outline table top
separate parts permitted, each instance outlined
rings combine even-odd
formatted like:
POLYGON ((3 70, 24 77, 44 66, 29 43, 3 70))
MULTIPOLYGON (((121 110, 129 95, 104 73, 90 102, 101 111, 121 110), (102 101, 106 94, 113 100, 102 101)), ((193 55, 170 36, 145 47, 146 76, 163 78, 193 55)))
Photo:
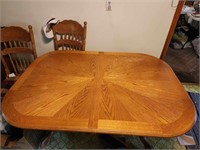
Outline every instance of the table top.
POLYGON ((23 128, 34 129, 72 131, 134 135, 164 137, 171 137, 183 134, 193 127, 195 115, 194 105, 181 84, 169 66, 161 60, 155 57, 145 54, 129 53, 68 51, 55 51, 46 54, 36 59, 11 88, 3 99, 2 109, 5 119, 11 124, 17 127, 23 128))

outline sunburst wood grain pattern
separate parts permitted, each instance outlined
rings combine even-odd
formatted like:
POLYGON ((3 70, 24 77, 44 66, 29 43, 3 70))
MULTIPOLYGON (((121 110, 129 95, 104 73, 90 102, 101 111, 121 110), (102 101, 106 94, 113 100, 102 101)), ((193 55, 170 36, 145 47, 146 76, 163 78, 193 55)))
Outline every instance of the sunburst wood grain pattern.
POLYGON ((185 133, 193 126, 195 113, 194 107, 189 97, 169 66, 161 60, 151 56, 143 54, 115 53, 94 52, 56 51, 44 55, 35 60, 22 76, 18 80, 6 95, 3 101, 3 112, 6 119, 12 125, 23 128, 57 130, 76 131, 137 135, 165 137, 173 137, 185 133))

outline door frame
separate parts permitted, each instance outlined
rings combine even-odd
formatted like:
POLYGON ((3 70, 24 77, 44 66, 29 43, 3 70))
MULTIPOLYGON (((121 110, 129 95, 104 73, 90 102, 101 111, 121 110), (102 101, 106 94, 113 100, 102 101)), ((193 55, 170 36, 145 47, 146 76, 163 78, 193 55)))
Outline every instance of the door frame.
POLYGON ((160 59, 164 59, 165 57, 170 43, 176 27, 177 23, 178 20, 182 10, 183 6, 185 2, 185 0, 179 0, 174 16, 169 30, 168 35, 165 42, 161 55, 160 54, 160 59))

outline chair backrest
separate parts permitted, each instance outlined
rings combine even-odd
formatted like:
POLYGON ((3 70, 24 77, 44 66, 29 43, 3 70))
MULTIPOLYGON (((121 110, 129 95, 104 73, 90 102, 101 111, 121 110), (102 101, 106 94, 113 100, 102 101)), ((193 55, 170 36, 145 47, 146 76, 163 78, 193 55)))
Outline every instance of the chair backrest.
POLYGON ((2 63, 4 66, 6 73, 7 78, 9 74, 12 73, 11 70, 13 69, 15 74, 18 75, 22 74, 25 70, 32 62, 37 57, 35 45, 33 32, 32 27, 31 25, 28 26, 29 30, 29 31, 17 26, 13 26, 7 27, 1 29, 1 57, 2 63), (11 64, 12 68, 12 69, 9 67, 9 63, 11 64))
POLYGON ((55 50, 85 50, 86 40, 87 22, 84 22, 84 26, 83 26, 76 21, 70 20, 62 20, 64 21, 60 22, 52 27, 54 38, 55 50))

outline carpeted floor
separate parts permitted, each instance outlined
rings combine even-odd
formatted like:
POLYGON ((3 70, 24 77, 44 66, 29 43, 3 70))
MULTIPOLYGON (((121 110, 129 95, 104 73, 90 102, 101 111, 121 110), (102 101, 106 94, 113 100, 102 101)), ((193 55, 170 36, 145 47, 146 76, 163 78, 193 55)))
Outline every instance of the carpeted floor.
POLYGON ((197 118, 196 122, 193 127, 190 131, 185 134, 188 135, 189 135, 193 137, 195 141, 196 144, 194 145, 186 146, 187 149, 200 149, 199 142, 199 131, 200 119, 199 114, 200 116, 199 112, 200 114, 200 94, 198 93, 194 93, 188 92, 188 93, 192 100, 195 105, 197 118))
POLYGON ((200 88, 199 84, 187 83, 182 83, 182 84, 187 92, 198 93, 200 93, 200 88))
MULTIPOLYGON (((46 149, 106 149, 117 149, 121 148, 120 149, 124 148, 123 146, 113 141, 107 139, 101 136, 101 134, 95 134, 72 132, 53 132, 50 139, 48 144, 44 145, 39 148, 46 149)), ((145 137, 146 141, 147 141, 151 144, 154 149, 181 149, 183 150, 186 149, 185 146, 179 144, 177 138, 161 138, 145 137)), ((123 137, 128 145, 128 147, 132 149, 134 148, 143 149, 145 148, 141 141, 140 141, 138 136, 123 136, 123 137)), ((116 135, 112 135, 115 136, 116 138, 116 135)))

